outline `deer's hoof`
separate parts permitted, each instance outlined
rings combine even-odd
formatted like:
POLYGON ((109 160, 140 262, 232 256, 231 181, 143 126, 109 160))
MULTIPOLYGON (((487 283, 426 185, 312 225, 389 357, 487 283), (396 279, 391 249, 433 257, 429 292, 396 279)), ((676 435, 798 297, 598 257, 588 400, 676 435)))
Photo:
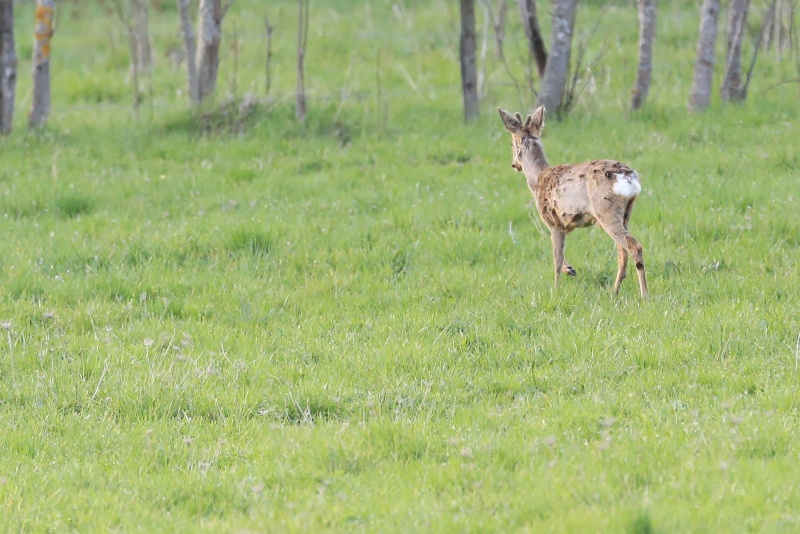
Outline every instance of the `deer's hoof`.
POLYGON ((564 269, 564 271, 567 275, 572 276, 576 276, 576 272, 574 268, 570 266, 566 266, 564 269))

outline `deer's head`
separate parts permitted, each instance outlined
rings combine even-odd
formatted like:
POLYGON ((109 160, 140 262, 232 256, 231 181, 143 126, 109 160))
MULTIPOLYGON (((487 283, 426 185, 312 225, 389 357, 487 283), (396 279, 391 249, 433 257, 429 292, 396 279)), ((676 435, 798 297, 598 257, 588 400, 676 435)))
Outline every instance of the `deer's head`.
POLYGON ((533 154, 535 146, 539 148, 537 152, 541 152, 541 145, 540 138, 541 132, 544 126, 545 106, 539 106, 533 114, 529 114, 524 123, 519 113, 512 114, 502 109, 497 108, 506 129, 511 133, 512 139, 512 167, 518 171, 522 171, 522 159, 524 153, 533 154))

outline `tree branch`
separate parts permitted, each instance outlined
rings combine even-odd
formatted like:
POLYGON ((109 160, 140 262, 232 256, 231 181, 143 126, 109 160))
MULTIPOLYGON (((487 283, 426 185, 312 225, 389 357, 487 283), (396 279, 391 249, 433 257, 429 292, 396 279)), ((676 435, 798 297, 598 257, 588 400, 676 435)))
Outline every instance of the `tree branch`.
POLYGON ((228 10, 234 2, 234 0, 227 0, 226 4, 222 7, 220 18, 220 23, 224 19, 228 10))
POLYGON ((754 70, 759 51, 764 39, 764 35, 770 19, 774 14, 777 2, 777 0, 773 0, 770 7, 767 15, 759 33, 759 37, 754 50, 754 54, 742 89, 743 101, 746 97, 748 89, 754 70))

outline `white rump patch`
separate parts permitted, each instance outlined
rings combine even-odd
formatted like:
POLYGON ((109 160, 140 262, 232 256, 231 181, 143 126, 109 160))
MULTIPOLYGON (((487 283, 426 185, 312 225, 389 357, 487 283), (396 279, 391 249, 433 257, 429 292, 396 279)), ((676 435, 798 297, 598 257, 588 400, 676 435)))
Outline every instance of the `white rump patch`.
POLYGON ((614 193, 621 197, 628 198, 636 197, 641 191, 641 186, 638 175, 636 172, 629 174, 619 173, 614 175, 617 177, 612 189, 614 193))

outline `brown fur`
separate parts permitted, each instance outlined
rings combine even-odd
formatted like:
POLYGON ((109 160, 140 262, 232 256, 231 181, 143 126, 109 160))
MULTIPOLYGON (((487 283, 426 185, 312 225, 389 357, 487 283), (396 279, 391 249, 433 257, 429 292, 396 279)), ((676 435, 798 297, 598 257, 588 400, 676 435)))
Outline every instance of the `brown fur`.
POLYGON ((616 293, 626 275, 628 255, 634 256, 641 295, 647 296, 647 286, 641 245, 627 230, 634 202, 638 194, 632 183, 639 187, 639 174, 622 162, 611 160, 596 160, 579 164, 548 166, 539 137, 544 126, 545 109, 541 105, 523 124, 521 114, 512 115, 500 108, 499 112, 505 126, 512 134, 512 166, 515 170, 524 172, 530 190, 534 198, 541 218, 551 231, 556 286, 562 272, 575 276, 575 270, 564 260, 564 246, 566 234, 577 228, 583 228, 597 223, 610 235, 617 245, 618 255, 618 272, 614 287, 616 293), (614 186, 624 179, 628 181, 628 186, 617 192, 614 186))

